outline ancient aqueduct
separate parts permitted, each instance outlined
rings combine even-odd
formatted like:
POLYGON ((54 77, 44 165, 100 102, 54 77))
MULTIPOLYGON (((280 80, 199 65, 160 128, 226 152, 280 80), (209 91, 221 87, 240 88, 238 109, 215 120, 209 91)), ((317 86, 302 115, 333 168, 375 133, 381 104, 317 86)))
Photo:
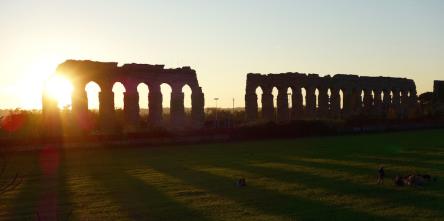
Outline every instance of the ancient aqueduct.
MULTIPOLYGON (((300 119, 327 119, 346 118, 363 115, 382 117, 392 115, 398 118, 406 118, 418 103, 416 88, 414 80, 404 78, 372 77, 338 74, 333 76, 329 75, 322 77, 316 74, 288 73, 263 75, 251 73, 247 75, 245 101, 246 117, 248 121, 261 120, 283 122, 300 119), (260 101, 262 105, 259 109, 257 89, 262 89, 260 101), (273 97, 273 88, 277 88, 277 96, 273 97)), ((162 96, 160 85, 165 83, 171 86, 170 115, 169 125, 182 127, 187 124, 199 127, 204 124, 204 95, 196 77, 196 72, 189 67, 185 67, 173 69, 165 69, 163 65, 135 64, 126 64, 120 66, 115 62, 101 62, 68 60, 58 66, 57 73, 65 76, 70 79, 74 87, 72 97, 72 112, 77 116, 83 116, 88 110, 88 99, 85 87, 88 82, 95 82, 100 86, 99 99, 99 111, 101 127, 106 128, 111 127, 115 118, 113 85, 117 82, 122 83, 125 89, 124 96, 124 113, 126 122, 130 124, 137 124, 140 120, 139 95, 136 87, 141 83, 145 83, 149 87, 148 102, 148 123, 152 125, 165 125, 165 119, 162 119, 162 96), (187 84, 191 89, 191 119, 187 119, 184 106, 184 94, 181 89, 187 84)), ((47 110, 51 107, 43 97, 43 111, 47 110)))
POLYGON ((382 117, 387 115, 391 112, 397 117, 402 118, 407 117, 410 111, 417 103, 417 94, 415 84, 413 80, 402 78, 376 77, 368 77, 362 76, 337 74, 339 75, 321 77, 316 74, 284 73, 282 74, 270 74, 266 75, 256 74, 248 74, 246 87, 245 104, 246 113, 248 121, 253 121, 260 119, 270 121, 274 120, 279 122, 283 122, 296 119, 317 118, 345 118, 362 114, 369 114, 382 117), (262 104, 261 112, 259 114, 257 88, 261 88, 262 95, 260 100, 262 104), (274 98, 272 92, 273 88, 277 88, 278 92, 276 99, 276 112, 274 106, 274 98), (289 99, 291 99, 291 107, 289 107, 289 99), (290 87, 292 93, 288 93, 290 87))
MULTIPOLYGON (((155 125, 160 125, 165 122, 162 118, 162 94, 160 88, 161 84, 166 83, 172 88, 170 103, 170 121, 171 125, 184 125, 186 122, 190 122, 195 126, 199 126, 203 124, 204 118, 204 95, 196 77, 196 72, 189 67, 185 67, 173 69, 165 69, 163 65, 135 64, 125 64, 121 66, 114 62, 104 62, 84 61, 68 60, 58 66, 57 71, 58 75, 63 75, 70 79, 73 86, 72 103, 72 111, 74 115, 81 116, 88 111, 88 98, 85 89, 86 84, 90 82, 94 82, 98 84, 100 88, 99 97, 99 114, 102 127, 106 128, 112 124, 115 119, 114 100, 114 94, 112 90, 114 83, 118 82, 122 83, 125 88, 124 97, 124 113, 126 122, 136 124, 140 121, 139 110, 139 95, 136 87, 141 83, 145 83, 149 87, 148 102, 149 106, 148 123, 155 125), (190 86, 192 92, 191 99, 192 106, 191 111, 191 120, 187 121, 184 106, 184 94, 181 89, 186 85, 190 86)), ((42 103, 45 111, 45 99, 42 103)))

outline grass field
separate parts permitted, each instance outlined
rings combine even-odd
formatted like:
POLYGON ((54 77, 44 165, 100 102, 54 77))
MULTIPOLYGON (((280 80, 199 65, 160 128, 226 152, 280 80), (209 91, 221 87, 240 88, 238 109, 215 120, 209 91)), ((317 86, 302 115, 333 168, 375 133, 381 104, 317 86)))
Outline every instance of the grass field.
POLYGON ((34 220, 39 218, 43 220, 55 219, 62 220, 321 220, 444 220, 444 129, 430 131, 408 132, 370 135, 276 140, 222 144, 211 144, 138 148, 87 148, 64 150, 50 150, 15 154, 10 157, 8 172, 18 171, 25 176, 22 184, 14 190, 0 197, 0 219, 34 220), (414 172, 427 173, 438 177, 438 181, 421 188, 395 187, 391 180, 395 174, 405 174, 414 172), (376 172, 380 163, 386 167, 387 177, 384 185, 376 185, 376 172), (246 177, 247 187, 239 188, 235 186, 235 179, 246 177))

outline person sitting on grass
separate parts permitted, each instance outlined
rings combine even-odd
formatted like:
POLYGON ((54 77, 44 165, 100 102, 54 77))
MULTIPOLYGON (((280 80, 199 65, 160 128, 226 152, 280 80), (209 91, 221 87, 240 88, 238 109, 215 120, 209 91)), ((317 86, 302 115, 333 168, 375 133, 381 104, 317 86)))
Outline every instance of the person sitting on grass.
POLYGON ((381 166, 378 171, 378 176, 377 183, 379 184, 383 184, 384 180, 385 173, 384 168, 385 167, 381 166))
POLYGON ((238 187, 245 187, 246 186, 246 182, 245 178, 240 178, 242 179, 237 180, 236 185, 238 187))

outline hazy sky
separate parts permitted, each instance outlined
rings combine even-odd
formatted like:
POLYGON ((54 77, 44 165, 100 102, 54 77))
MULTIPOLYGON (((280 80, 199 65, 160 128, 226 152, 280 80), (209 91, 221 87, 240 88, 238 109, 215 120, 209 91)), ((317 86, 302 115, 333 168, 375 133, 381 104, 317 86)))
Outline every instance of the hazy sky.
POLYGON ((41 85, 58 63, 66 59, 87 59, 91 60, 164 64, 168 67, 190 66, 197 71, 199 81, 205 93, 207 106, 214 106, 213 97, 220 97, 219 104, 223 106, 231 106, 232 97, 236 99, 236 106, 243 106, 246 74, 250 72, 267 73, 294 72, 317 73, 322 75, 340 73, 374 76, 400 76, 415 79, 419 93, 431 91, 434 79, 444 79, 444 0, 418 0, 312 0, 308 1, 286 0, 226 0, 220 1, 198 0, 115 1, 107 0, 46 1, 0 0, 0 108, 39 108, 41 100, 41 85))

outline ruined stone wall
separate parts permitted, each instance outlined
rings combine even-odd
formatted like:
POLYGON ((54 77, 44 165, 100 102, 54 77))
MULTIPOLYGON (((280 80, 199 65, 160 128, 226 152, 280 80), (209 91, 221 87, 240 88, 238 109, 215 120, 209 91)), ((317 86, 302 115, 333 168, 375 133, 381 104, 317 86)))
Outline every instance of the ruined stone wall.
POLYGON ((332 76, 329 75, 322 77, 316 74, 288 73, 263 75, 251 73, 247 75, 245 102, 247 120, 252 121, 259 119, 282 122, 298 119, 317 118, 348 118, 359 115, 370 115, 380 117, 390 117, 403 118, 408 116, 409 112, 417 103, 417 94, 415 84, 413 80, 402 78, 378 77, 367 77, 363 76, 339 74, 332 76), (261 99, 262 108, 259 114, 257 88, 261 88, 262 92, 261 99), (272 93, 273 87, 279 91, 275 98, 272 93), (277 108, 274 108, 274 100, 276 98, 277 108), (289 106, 289 99, 291 99, 292 107, 289 106), (291 93, 287 94, 290 87, 291 93), (305 97, 303 97, 303 91, 305 91, 305 97), (305 99, 305 105, 302 103, 305 99))
POLYGON ((116 62, 101 62, 69 60, 57 66, 57 74, 62 75, 71 80, 74 88, 72 98, 72 111, 75 115, 80 116, 88 111, 88 102, 85 88, 86 84, 92 81, 96 83, 100 86, 99 101, 99 110, 102 127, 106 128, 110 127, 114 119, 114 94, 112 90, 114 83, 119 82, 123 84, 125 88, 124 97, 124 111, 126 121, 131 124, 136 124, 140 121, 139 110, 139 95, 136 87, 141 83, 145 83, 149 89, 148 100, 149 108, 148 122, 153 125, 160 125, 164 120, 162 117, 162 94, 160 90, 160 85, 164 83, 168 84, 172 88, 170 107, 170 124, 174 127, 183 127, 186 120, 184 105, 184 94, 181 89, 187 84, 191 89, 192 93, 191 98, 192 102, 191 119, 193 126, 202 126, 204 119, 204 95, 196 77, 196 72, 189 67, 185 67, 173 69, 165 69, 163 65, 135 64, 125 64, 119 67, 116 62))

